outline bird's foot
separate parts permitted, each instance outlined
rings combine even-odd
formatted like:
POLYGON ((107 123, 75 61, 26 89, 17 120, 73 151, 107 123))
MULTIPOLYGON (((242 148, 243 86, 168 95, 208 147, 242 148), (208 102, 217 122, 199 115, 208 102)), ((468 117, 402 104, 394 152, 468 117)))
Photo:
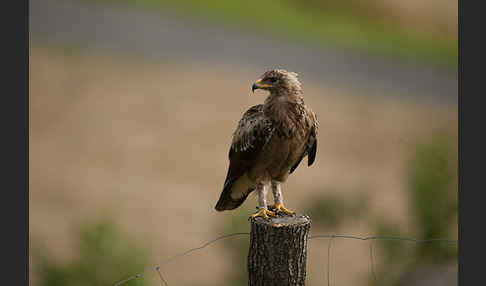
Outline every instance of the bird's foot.
POLYGON ((253 219, 257 217, 264 217, 262 218, 267 219, 271 218, 268 216, 276 217, 276 216, 275 212, 269 210, 265 208, 261 208, 260 210, 250 216, 249 219, 253 219))
POLYGON ((292 211, 285 208, 283 204, 281 203, 276 203, 270 206, 269 205, 269 209, 271 209, 275 211, 276 212, 281 212, 287 215, 293 215, 296 213, 292 211))

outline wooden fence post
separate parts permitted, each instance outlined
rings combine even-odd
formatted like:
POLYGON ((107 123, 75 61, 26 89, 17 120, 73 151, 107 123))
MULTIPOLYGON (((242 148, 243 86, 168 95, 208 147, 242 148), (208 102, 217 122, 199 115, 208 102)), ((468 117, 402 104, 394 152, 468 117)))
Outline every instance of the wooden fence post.
POLYGON ((260 217, 251 220, 251 227, 250 242, 247 267, 249 278, 249 286, 304 286, 306 277, 307 242, 311 219, 308 216, 300 215, 294 216, 284 216, 273 218, 266 220, 260 217))

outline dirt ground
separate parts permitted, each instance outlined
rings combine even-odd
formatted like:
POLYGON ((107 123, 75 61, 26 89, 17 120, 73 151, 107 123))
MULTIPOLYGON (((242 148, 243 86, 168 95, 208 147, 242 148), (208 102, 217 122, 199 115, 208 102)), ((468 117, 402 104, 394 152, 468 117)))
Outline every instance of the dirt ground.
MULTIPOLYGON (((260 90, 251 96, 250 85, 264 71, 225 66, 211 66, 198 64, 170 65, 160 62, 150 62, 142 58, 53 49, 34 42, 30 46, 30 240, 42 241, 58 259, 68 259, 72 254, 71 225, 108 213, 115 217, 125 230, 142 240, 150 247, 154 264, 170 256, 197 246, 222 234, 216 230, 235 213, 214 211, 214 206, 219 196, 228 166, 227 155, 232 133, 246 108, 264 101, 265 93, 260 90)), ((309 169, 304 163, 289 179, 283 190, 288 207, 304 214, 303 203, 324 187, 353 191, 359 188, 369 190, 374 210, 406 224, 409 215, 403 192, 405 185, 405 164, 414 142, 425 139, 432 135, 446 133, 457 137, 457 106, 419 104, 392 96, 363 97, 356 91, 333 90, 315 82, 303 81, 306 103, 317 113, 320 123, 316 163, 309 169)), ((168 280, 176 285, 209 285, 220 283, 232 266, 230 256, 219 243, 163 268, 168 280)), ((336 241, 332 271, 334 282, 341 285, 360 285, 369 268, 368 245, 355 241, 336 241)), ((308 277, 310 286, 325 282, 323 270, 327 259, 327 242, 312 241, 309 245, 308 277)), ((371 235, 363 224, 356 223, 344 227, 345 234, 371 235)), ((32 285, 37 285, 35 268, 31 268, 32 285)), ((244 205, 256 205, 255 198, 251 195, 244 205)), ((148 275, 155 283, 160 283, 155 272, 148 275)))

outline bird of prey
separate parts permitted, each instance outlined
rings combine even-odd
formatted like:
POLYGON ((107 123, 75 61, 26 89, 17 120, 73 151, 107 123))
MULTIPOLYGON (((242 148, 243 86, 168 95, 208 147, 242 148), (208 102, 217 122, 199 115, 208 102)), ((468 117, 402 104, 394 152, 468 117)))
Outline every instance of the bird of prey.
POLYGON ((313 111, 304 104, 303 92, 296 73, 280 69, 273 69, 265 72, 252 86, 252 92, 257 89, 267 90, 269 94, 263 104, 253 106, 244 113, 234 132, 229 154, 229 166, 221 195, 215 207, 217 211, 231 210, 240 206, 251 192, 256 190, 258 194, 258 211, 250 216, 250 218, 261 217, 267 219, 271 216, 276 216, 277 212, 289 215, 295 214, 284 206, 281 185, 299 165, 303 158, 307 156, 308 166, 312 165, 316 157, 318 121, 313 111), (274 205, 267 206, 266 195, 271 187, 274 199, 274 205))

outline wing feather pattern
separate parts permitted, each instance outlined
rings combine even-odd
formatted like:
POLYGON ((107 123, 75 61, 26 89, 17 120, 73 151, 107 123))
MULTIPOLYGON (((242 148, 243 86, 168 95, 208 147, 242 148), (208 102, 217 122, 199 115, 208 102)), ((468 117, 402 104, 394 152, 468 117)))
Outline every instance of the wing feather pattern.
POLYGON ((262 104, 251 107, 251 108, 245 112, 234 133, 232 143, 229 152, 229 160, 230 162, 222 193, 214 209, 219 211, 235 209, 243 203, 247 197, 255 188, 254 184, 247 175, 247 171, 251 168, 258 156, 273 134, 273 129, 271 121, 264 116, 262 104))

